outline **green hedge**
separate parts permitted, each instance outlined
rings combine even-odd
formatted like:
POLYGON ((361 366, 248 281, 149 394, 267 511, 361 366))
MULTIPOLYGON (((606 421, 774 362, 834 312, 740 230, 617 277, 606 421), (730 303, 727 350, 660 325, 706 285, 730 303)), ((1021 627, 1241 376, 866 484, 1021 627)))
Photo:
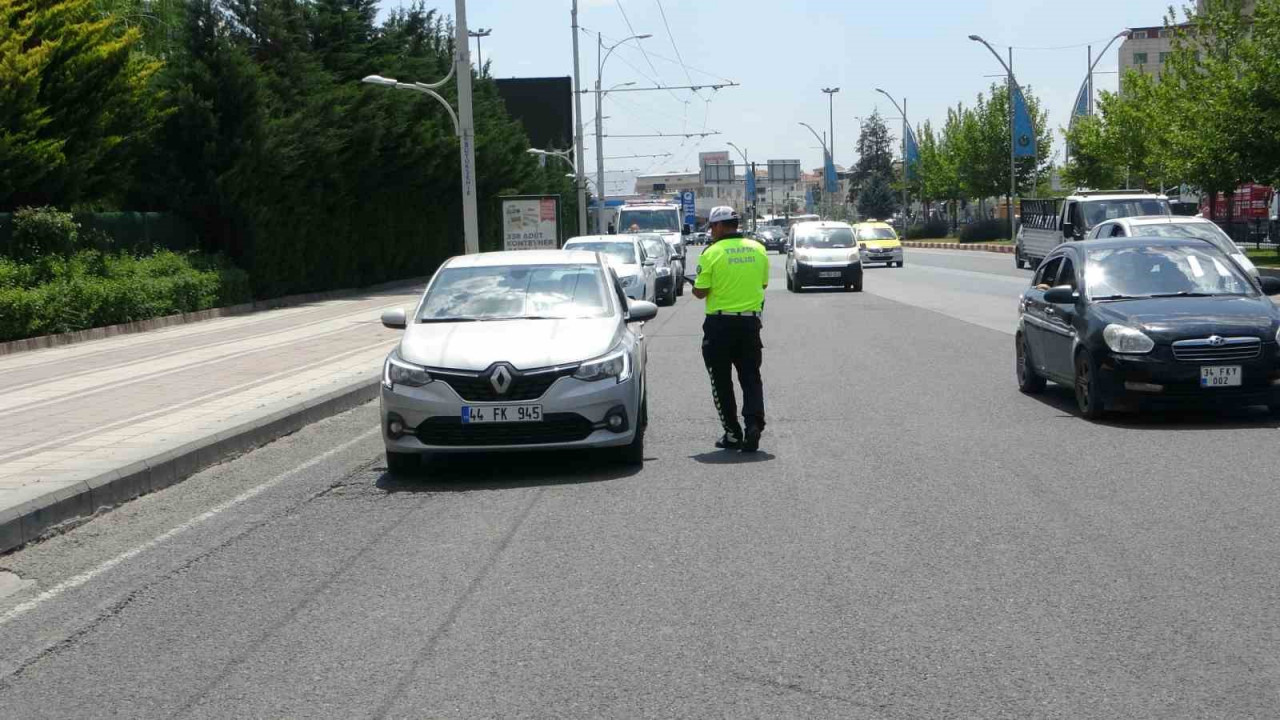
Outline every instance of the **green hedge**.
MULTIPOLYGON (((69 215, 78 226, 78 240, 73 238, 78 247, 93 248, 106 252, 117 250, 148 254, 155 247, 181 252, 199 249, 199 237, 190 223, 173 213, 151 212, 106 212, 102 213, 74 213, 69 215)), ((0 256, 25 257, 15 241, 16 213, 0 213, 0 256)))
POLYGON ((921 224, 912 225, 908 228, 906 238, 910 240, 925 239, 936 239, 948 237, 950 229, 948 224, 945 220, 937 219, 933 219, 921 224))
POLYGON ((1008 220, 992 219, 990 220, 983 220, 962 226, 959 235, 959 241, 963 243, 976 242, 983 242, 1009 238, 1009 224, 1008 220))
POLYGON ((145 258, 126 253, 107 254, 94 250, 84 250, 67 257, 48 256, 25 264, 0 257, 0 342, 105 326, 247 302, 251 297, 248 275, 219 257, 161 251, 145 258))

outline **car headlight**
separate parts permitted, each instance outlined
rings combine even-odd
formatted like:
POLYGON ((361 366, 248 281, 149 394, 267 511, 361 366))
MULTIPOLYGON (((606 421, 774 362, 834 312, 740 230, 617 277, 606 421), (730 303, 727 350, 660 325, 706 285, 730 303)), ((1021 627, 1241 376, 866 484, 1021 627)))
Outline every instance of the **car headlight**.
POLYGON ((399 358, 398 354, 393 351, 384 362, 383 379, 383 386, 391 390, 396 384, 410 387, 421 387, 433 381, 425 369, 419 366, 408 363, 399 358))
POLYGON ((849 259, 851 261, 860 261, 861 257, 860 251, 856 250, 850 254, 849 259))
POLYGON ((642 278, 638 275, 632 275, 621 278, 622 285, 625 287, 636 287, 643 284, 642 278))
POLYGON ((624 382, 631 378, 632 370, 632 365, 629 351, 625 348, 621 348, 594 360, 583 363, 573 375, 575 379, 591 382, 615 378, 618 383, 624 382))
POLYGON ((1280 327, 1278 327, 1276 333, 1276 341, 1279 345, 1280 343, 1280 327))
POLYGON ((1133 328, 1117 324, 1110 324, 1104 329, 1103 336, 1108 347, 1114 352, 1122 354, 1145 354, 1154 349, 1154 341, 1143 333, 1133 328))

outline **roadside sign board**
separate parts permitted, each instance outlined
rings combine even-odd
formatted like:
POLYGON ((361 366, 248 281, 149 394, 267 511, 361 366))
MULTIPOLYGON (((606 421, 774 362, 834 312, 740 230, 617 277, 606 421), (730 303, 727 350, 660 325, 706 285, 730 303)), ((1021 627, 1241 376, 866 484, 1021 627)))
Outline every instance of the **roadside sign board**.
POLYGON ((696 225, 696 212, 695 193, 691 190, 686 190, 680 193, 681 214, 683 218, 682 223, 688 225, 692 228, 696 225))
POLYGON ((501 198, 503 226, 504 250, 524 250, 557 249, 559 245, 559 195, 547 195, 545 196, 511 196, 501 198))

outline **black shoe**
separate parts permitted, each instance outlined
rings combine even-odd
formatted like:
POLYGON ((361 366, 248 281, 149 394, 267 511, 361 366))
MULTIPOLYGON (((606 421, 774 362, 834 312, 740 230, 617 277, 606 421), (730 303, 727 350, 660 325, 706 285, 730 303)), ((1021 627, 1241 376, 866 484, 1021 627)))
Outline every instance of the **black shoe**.
POLYGON ((742 441, 726 433, 721 438, 716 441, 715 446, 716 448, 724 450, 736 450, 742 448, 742 441))
POLYGON ((762 433, 762 428, 753 425, 747 427, 744 440, 741 444, 742 451, 747 452, 756 452, 759 448, 759 443, 762 433))

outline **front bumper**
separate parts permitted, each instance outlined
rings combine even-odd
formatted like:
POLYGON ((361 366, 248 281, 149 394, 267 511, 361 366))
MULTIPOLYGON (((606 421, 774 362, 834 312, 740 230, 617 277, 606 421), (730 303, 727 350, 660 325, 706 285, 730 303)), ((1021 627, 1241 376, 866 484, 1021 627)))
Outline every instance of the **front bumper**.
POLYGON ((1173 406, 1239 407, 1280 404, 1280 362, 1275 344, 1265 344, 1259 357, 1246 361, 1235 360, 1191 362, 1173 360, 1168 347, 1159 347, 1150 355, 1134 356, 1105 353, 1098 359, 1099 377, 1104 398, 1110 404, 1148 408, 1173 406), (1204 388, 1200 384, 1200 369, 1204 366, 1241 366, 1242 384, 1237 387, 1204 388))
POLYGON ((861 259, 863 263, 893 263, 902 262, 904 255, 903 248, 900 246, 895 248, 881 249, 864 249, 860 251, 861 259))
POLYGON ((619 383, 612 379, 590 382, 562 376, 538 399, 525 402, 467 402, 446 382, 438 380, 419 388, 396 386, 393 390, 382 385, 380 404, 384 444, 389 451, 404 453, 448 452, 463 453, 600 448, 627 445, 634 439, 639 412, 639 378, 634 374, 627 382, 619 383), (461 422, 462 406, 521 405, 542 405, 543 422, 467 424, 461 422), (625 413, 625 429, 618 433, 605 427, 606 416, 620 411, 625 413), (399 418, 407 430, 400 437, 393 437, 388 426, 393 416, 399 418))
POLYGON ((852 263, 826 264, 816 264, 796 263, 793 271, 795 282, 801 285, 845 285, 857 283, 862 277, 862 266, 860 262, 852 263))

